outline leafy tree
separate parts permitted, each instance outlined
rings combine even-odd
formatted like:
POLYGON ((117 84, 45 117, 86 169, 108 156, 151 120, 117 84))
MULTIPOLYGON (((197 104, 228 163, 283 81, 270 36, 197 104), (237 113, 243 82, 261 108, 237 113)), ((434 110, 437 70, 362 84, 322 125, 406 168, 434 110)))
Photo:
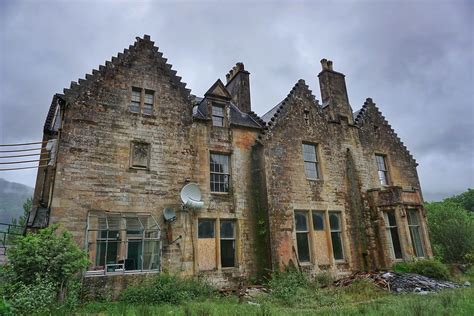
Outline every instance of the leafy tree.
MULTIPOLYGON (((460 204, 453 201, 451 197, 441 202, 426 203, 428 224, 430 232, 430 236, 435 254, 445 262, 450 263, 461 263, 466 261, 468 255, 474 253, 474 213, 466 210, 460 204)), ((472 189, 465 193, 473 194, 468 192, 473 191, 472 189)))
POLYGON ((10 232, 8 235, 8 244, 14 244, 16 239, 18 236, 23 234, 24 232, 24 228, 28 219, 28 216, 30 211, 32 207, 32 198, 30 197, 24 202, 23 207, 23 215, 21 215, 18 219, 14 218, 12 219, 11 224, 14 225, 10 228, 10 232))
POLYGON ((474 189, 469 188, 467 191, 449 198, 445 199, 444 201, 452 202, 456 203, 460 205, 465 209, 473 213, 474 213, 474 189))

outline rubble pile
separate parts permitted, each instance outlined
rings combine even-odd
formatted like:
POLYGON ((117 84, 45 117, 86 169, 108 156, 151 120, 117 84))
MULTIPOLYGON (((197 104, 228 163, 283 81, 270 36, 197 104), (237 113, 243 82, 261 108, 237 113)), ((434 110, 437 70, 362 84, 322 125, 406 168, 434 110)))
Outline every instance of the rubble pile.
POLYGON ((391 292, 400 293, 411 293, 413 292, 423 294, 444 289, 460 288, 461 286, 452 282, 433 279, 428 277, 416 274, 410 273, 380 272, 357 272, 346 278, 338 280, 334 282, 334 286, 346 286, 351 284, 357 280, 369 280, 374 283, 378 287, 391 292))

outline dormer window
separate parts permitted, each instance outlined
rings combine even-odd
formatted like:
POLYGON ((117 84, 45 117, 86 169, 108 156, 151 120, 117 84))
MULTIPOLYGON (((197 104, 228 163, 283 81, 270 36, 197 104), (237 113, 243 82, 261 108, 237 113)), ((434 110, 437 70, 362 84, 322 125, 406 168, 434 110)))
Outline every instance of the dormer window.
POLYGON ((224 125, 224 104, 214 103, 212 105, 212 118, 213 126, 223 127, 224 125))

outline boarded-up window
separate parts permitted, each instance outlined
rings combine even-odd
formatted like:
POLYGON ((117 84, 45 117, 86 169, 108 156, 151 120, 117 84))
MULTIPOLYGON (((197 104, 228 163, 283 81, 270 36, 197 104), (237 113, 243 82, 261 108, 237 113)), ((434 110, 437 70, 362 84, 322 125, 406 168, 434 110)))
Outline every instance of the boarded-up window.
POLYGON ((150 144, 142 142, 138 142, 134 141, 131 144, 131 158, 130 156, 131 163, 131 167, 134 168, 145 169, 149 169, 150 155, 150 144))
POLYGON ((413 209, 409 209, 407 213, 408 217, 408 222, 410 233, 411 238, 414 249, 415 255, 418 257, 425 257, 423 243, 421 235, 421 230, 419 218, 419 213, 417 210, 413 209))
POLYGON ((296 235, 297 247, 298 257, 300 262, 306 262, 310 261, 309 240, 309 233, 307 215, 307 211, 296 211, 294 215, 295 219, 295 225, 296 235))
POLYGON ((400 242, 397 225, 396 219, 394 211, 384 212, 384 217, 388 242, 388 245, 392 259, 402 259, 402 254, 400 242))
POLYGON ((199 270, 205 271, 206 270, 212 270, 216 268, 216 249, 215 226, 215 219, 198 219, 198 258, 199 270))
POLYGON ((221 267, 234 267, 235 265, 236 242, 235 237, 235 221, 231 220, 220 220, 220 241, 221 263, 221 267))
POLYGON ((329 212, 329 218, 331 234, 331 238, 333 250, 333 255, 335 260, 343 260, 344 256, 342 236, 342 231, 341 214, 338 212, 329 212))

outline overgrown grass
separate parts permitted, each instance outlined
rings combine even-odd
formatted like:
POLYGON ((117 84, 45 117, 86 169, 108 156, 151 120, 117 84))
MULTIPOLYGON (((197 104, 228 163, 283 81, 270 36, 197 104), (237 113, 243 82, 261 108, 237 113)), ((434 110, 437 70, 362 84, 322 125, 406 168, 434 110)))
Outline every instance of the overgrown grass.
POLYGON ((291 306, 258 299, 259 306, 246 303, 239 304, 237 298, 213 298, 201 302, 193 301, 184 303, 180 305, 133 305, 120 302, 111 303, 89 304, 78 311, 76 315, 122 315, 133 316, 156 315, 195 315, 200 316, 207 315, 211 316, 218 315, 307 315, 409 315, 426 315, 474 315, 474 288, 469 288, 452 290, 426 295, 413 294, 401 295, 382 294, 377 292, 373 298, 373 289, 363 282, 340 289, 321 289, 316 296, 321 300, 315 302, 311 300, 301 301, 296 305, 291 306))

